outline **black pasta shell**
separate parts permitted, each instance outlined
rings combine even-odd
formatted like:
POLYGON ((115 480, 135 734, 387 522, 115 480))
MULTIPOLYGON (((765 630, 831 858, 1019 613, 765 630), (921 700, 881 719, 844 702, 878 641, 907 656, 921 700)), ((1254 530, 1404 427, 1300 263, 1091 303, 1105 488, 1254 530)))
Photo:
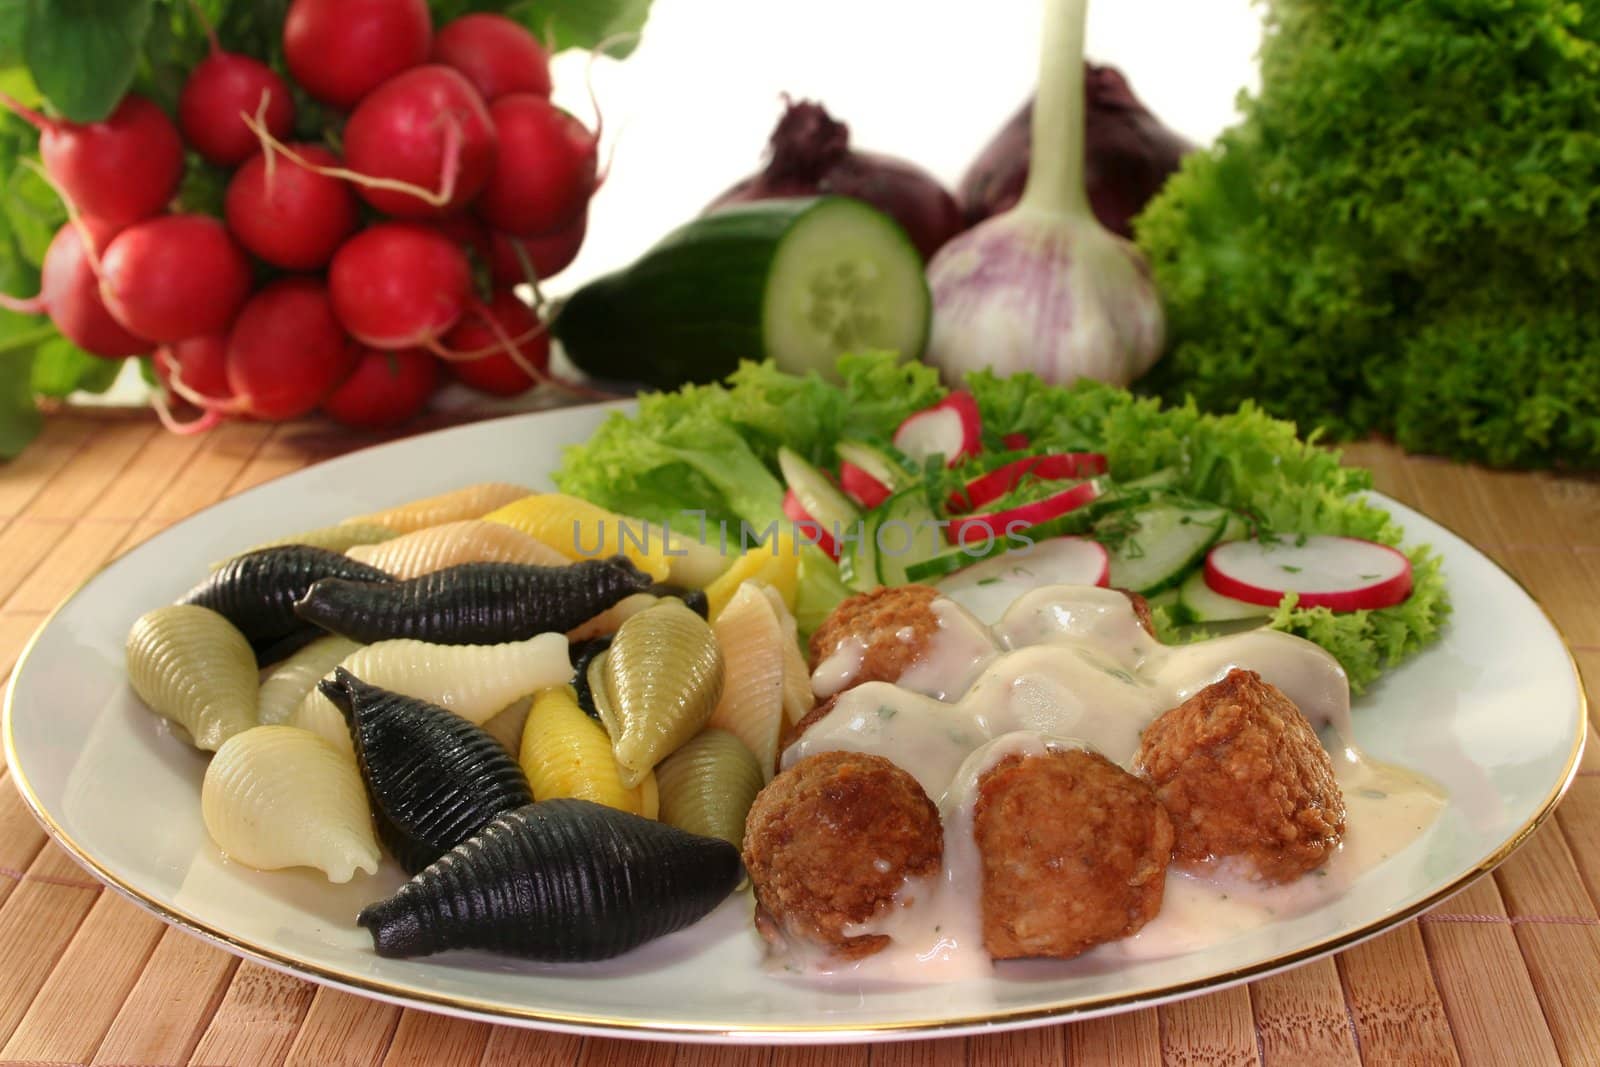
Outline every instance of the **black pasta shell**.
POLYGON ((371 932, 378 955, 393 957, 419 956, 449 949, 476 948, 543 961, 591 961, 614 957, 705 917, 736 887, 741 875, 739 852, 731 844, 583 800, 554 798, 501 815, 390 896, 363 909, 357 921, 371 932))
POLYGON ((588 676, 589 666, 593 660, 611 646, 615 635, 609 634, 572 645, 570 652, 574 673, 573 684, 578 705, 586 714, 598 721, 599 715, 594 699, 588 676))
POLYGON ((383 584, 391 580, 386 572, 333 551, 308 545, 291 544, 255 550, 229 559, 178 602, 202 606, 221 613, 248 639, 262 665, 284 657, 321 633, 297 614, 294 606, 318 580, 331 578, 383 584))
POLYGON ((373 805, 379 836, 408 873, 415 874, 503 812, 531 803, 533 798, 525 772, 500 743, 478 725, 435 705, 367 684, 340 667, 333 678, 319 681, 319 688, 347 718, 362 777, 373 805))
POLYGON ((540 633, 567 631, 649 585, 649 578, 622 556, 558 566, 499 563, 473 563, 450 567, 406 581, 378 584, 332 579, 315 583, 295 607, 301 617, 323 629, 366 643, 393 638, 413 638, 437 644, 493 644, 524 640, 540 633))
POLYGON ((709 619, 709 601, 705 591, 667 583, 656 583, 647 590, 651 594, 660 597, 674 597, 683 601, 685 605, 704 619, 709 619))

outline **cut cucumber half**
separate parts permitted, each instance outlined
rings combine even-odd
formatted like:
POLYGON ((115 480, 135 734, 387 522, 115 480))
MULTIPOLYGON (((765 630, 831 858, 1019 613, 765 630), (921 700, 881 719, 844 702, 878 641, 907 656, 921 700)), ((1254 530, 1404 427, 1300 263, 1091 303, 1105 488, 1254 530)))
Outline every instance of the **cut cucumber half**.
POLYGON ((761 317, 764 354, 785 371, 799 375, 812 370, 833 381, 835 360, 842 353, 866 349, 888 349, 915 360, 924 349, 930 327, 931 301, 920 254, 899 225, 886 215, 855 199, 828 197, 820 200, 789 228, 775 250, 768 273, 761 317))
POLYGON ((927 502, 922 486, 915 485, 894 495, 877 510, 881 518, 865 532, 872 537, 880 584, 893 587, 910 583, 909 570, 918 564, 945 553, 948 547, 935 515, 927 502))
POLYGON ((1177 590, 1177 597, 1182 609, 1182 622, 1196 624, 1228 622, 1267 617, 1273 612, 1273 608, 1238 600, 1213 591, 1206 582, 1203 569, 1196 569, 1184 580, 1177 590))
POLYGON ((786 447, 780 447, 777 456, 780 469, 787 487, 795 494, 808 516, 833 537, 840 538, 860 522, 861 516, 854 504, 817 469, 796 453, 786 447))
POLYGON ((931 303, 921 257, 899 225, 886 215, 855 199, 827 196, 733 204, 692 221, 669 234, 627 268, 587 283, 566 300, 550 329, 571 361, 593 377, 615 382, 636 382, 668 390, 689 382, 714 382, 733 372, 741 360, 774 359, 781 370, 799 374, 813 370, 834 381, 836 357, 852 350, 887 349, 913 360, 921 355, 929 332, 931 303))
POLYGON ((1155 505, 1132 512, 1131 518, 1133 528, 1112 551, 1110 581, 1112 586, 1128 589, 1147 596, 1178 584, 1203 558, 1207 550, 1216 542, 1227 519, 1228 511, 1220 508, 1186 508, 1164 505, 1155 505))

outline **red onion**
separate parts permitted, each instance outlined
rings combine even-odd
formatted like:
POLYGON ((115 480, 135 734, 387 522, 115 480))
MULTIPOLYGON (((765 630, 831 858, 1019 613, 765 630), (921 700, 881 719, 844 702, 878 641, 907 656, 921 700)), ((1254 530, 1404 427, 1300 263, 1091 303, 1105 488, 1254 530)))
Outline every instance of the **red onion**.
POLYGON ((858 198, 891 216, 904 228, 926 261, 951 237, 965 228, 955 199, 928 172, 904 160, 850 149, 848 126, 833 119, 820 104, 808 101, 793 102, 785 98, 786 110, 770 138, 766 168, 732 186, 709 205, 707 211, 732 203, 796 196, 835 194, 858 198))
MULTIPOLYGON (((1163 125, 1133 94, 1124 76, 1115 68, 1086 63, 1085 177, 1091 208, 1103 226, 1124 237, 1132 237, 1131 222, 1195 146, 1163 125)), ((1008 209, 1017 202, 1027 176, 1031 155, 1032 103, 1031 99, 995 136, 962 179, 958 193, 967 226, 1008 209)))

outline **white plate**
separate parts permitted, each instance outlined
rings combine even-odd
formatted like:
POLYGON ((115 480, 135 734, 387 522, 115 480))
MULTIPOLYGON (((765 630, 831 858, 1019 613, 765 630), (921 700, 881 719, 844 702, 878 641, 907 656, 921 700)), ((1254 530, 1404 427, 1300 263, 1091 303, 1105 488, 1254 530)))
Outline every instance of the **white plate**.
POLYGON ((1575 773, 1584 735, 1583 694, 1565 644, 1537 604, 1503 571, 1453 534, 1409 509, 1385 500, 1413 540, 1431 542, 1443 556, 1456 611, 1442 641, 1381 681, 1355 705, 1356 738, 1372 755, 1427 773, 1450 791, 1450 805, 1426 835, 1323 908, 1252 931, 1197 954, 1110 968, 1090 960, 1009 968, 992 980, 914 988, 860 988, 848 979, 825 987, 763 974, 747 893, 733 897, 705 921, 613 962, 553 967, 465 952, 415 961, 379 959, 352 918, 362 904, 387 894, 402 878, 395 866, 335 888, 310 871, 261 873, 224 861, 206 837, 197 798, 206 761, 140 705, 123 680, 123 640, 136 616, 179 595, 205 573, 206 563, 256 541, 478 480, 497 479, 543 488, 563 446, 586 438, 606 409, 588 408, 505 419, 418 437, 334 460, 250 491, 190 518, 115 561, 62 606, 37 635, 18 665, 6 705, 5 748, 16 786, 56 841, 98 877, 163 918, 242 955, 312 980, 426 1010, 575 1031, 706 1041, 819 1042, 994 1030, 1130 1009, 1236 983, 1351 945, 1450 895, 1501 860, 1546 817, 1575 773))

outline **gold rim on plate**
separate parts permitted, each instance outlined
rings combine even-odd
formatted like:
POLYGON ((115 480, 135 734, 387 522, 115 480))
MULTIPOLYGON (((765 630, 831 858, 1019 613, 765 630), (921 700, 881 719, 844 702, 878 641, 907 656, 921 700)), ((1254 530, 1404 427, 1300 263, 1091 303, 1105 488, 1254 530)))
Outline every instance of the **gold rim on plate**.
POLYGON ((1050 1005, 956 1017, 943 1016, 865 1024, 720 1024, 712 1022, 637 1019, 563 1012, 491 1003, 379 980, 311 962, 240 939, 190 913, 155 900, 104 867, 47 812, 18 761, 13 729, 16 682, 37 642, 56 617, 116 560, 103 564, 58 604, 30 637, 13 668, 3 707, 3 743, 9 773, 26 806, 55 842, 98 880, 167 922, 239 956, 294 976, 401 1003, 494 1022, 516 1022, 569 1031, 682 1040, 828 1037, 832 1038, 934 1035, 986 1026, 1017 1028, 1033 1023, 1065 1022, 1231 987, 1350 947, 1393 928, 1459 892, 1503 862, 1546 821, 1575 779, 1586 744, 1589 701, 1570 643, 1542 602, 1514 575, 1449 526, 1425 515, 1501 572, 1539 609, 1564 651, 1577 693, 1577 729, 1565 768, 1532 817, 1471 870, 1423 898, 1373 922, 1282 955, 1202 978, 1102 997, 1075 998, 1050 1005))

